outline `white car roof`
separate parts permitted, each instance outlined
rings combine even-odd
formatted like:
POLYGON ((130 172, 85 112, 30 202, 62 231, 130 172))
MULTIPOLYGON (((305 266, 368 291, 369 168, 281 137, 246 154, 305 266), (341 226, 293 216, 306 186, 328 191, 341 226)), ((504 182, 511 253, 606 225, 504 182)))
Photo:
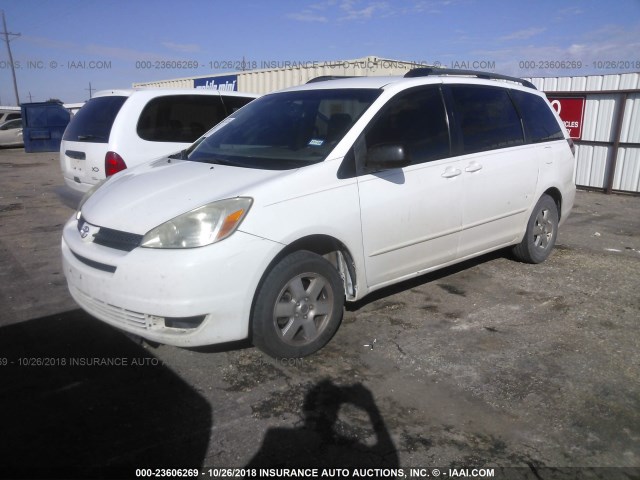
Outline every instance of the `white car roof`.
POLYGON ((362 76, 360 77, 349 77, 329 79, 322 81, 318 80, 309 82, 303 85, 289 88, 283 91, 306 90, 331 89, 346 88, 382 88, 388 84, 397 82, 403 80, 403 77, 395 76, 362 76))
POLYGON ((306 84, 286 89, 281 91, 360 88, 369 88, 376 89, 390 87, 407 88, 413 86, 443 83, 451 84, 456 83, 461 83, 481 85, 496 85, 511 88, 523 89, 531 91, 531 87, 523 85, 519 79, 509 77, 499 78, 478 78, 474 75, 462 73, 458 74, 444 73, 442 75, 434 74, 430 75, 405 77, 401 76, 386 76, 332 77, 313 79, 306 84))
POLYGON ((252 93, 207 89, 169 88, 154 88, 132 88, 120 89, 102 90, 95 93, 92 98, 107 96, 132 96, 134 93, 151 97, 173 95, 213 95, 218 94, 222 96, 237 96, 258 98, 260 95, 252 93))

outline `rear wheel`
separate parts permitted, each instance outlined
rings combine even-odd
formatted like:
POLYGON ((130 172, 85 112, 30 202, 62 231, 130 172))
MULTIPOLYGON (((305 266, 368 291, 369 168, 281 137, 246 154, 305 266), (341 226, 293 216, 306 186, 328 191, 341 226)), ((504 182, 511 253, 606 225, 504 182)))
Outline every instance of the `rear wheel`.
POLYGON ((307 356, 317 351, 329 342, 339 326, 343 315, 344 293, 342 280, 333 265, 321 256, 308 251, 299 251, 286 256, 270 271, 259 289, 252 317, 253 343, 268 355, 279 358, 293 358, 307 356))
POLYGON ((555 244, 558 228, 558 220, 559 218, 557 206, 553 198, 546 194, 543 194, 533 210, 527 226, 525 235, 521 243, 513 247, 513 252, 517 259, 529 263, 541 263, 549 256, 555 244))

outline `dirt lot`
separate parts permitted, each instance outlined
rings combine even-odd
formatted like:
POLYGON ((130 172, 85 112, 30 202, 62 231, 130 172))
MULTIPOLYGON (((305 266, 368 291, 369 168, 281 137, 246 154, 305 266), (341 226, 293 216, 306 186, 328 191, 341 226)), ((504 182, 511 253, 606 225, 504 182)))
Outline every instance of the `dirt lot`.
POLYGON ((582 478, 585 470, 550 470, 542 467, 628 467, 620 469, 590 471, 591 478, 640 478, 640 197, 579 192, 575 208, 560 234, 556 250, 546 263, 535 266, 515 262, 502 251, 382 291, 347 310, 342 326, 328 347, 311 357, 297 361, 274 361, 246 344, 192 350, 141 345, 80 311, 67 293, 59 253, 60 233, 77 200, 63 188, 56 153, 27 154, 18 149, 0 149, 0 401, 2 420, 0 477, 49 475, 59 467, 76 467, 85 474, 94 467, 163 467, 356 466, 473 468, 478 467, 521 467, 499 471, 523 478, 582 478))

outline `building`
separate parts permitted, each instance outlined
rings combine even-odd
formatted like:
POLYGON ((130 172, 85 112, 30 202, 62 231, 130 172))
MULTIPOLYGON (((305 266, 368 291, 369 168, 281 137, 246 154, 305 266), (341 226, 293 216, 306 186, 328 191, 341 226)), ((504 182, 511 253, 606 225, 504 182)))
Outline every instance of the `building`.
POLYGON ((605 191, 609 193, 613 191, 640 193, 640 73, 634 73, 585 76, 533 78, 528 79, 539 89, 545 92, 567 126, 577 146, 576 184, 582 187, 605 191))
POLYGON ((206 88, 262 94, 305 83, 309 80, 321 76, 364 76, 403 75, 413 68, 431 66, 424 64, 369 56, 352 60, 322 61, 272 61, 261 64, 254 62, 220 62, 222 67, 230 66, 239 67, 237 72, 183 78, 159 81, 134 83, 132 87, 179 88, 206 88), (247 70, 240 70, 244 65, 247 70), (269 67, 255 69, 264 66, 269 67))

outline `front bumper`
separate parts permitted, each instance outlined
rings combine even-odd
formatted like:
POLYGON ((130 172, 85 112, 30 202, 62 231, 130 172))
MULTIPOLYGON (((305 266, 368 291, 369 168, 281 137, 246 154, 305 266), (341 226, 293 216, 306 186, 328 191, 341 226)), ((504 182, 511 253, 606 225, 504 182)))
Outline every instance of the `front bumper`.
POLYGON ((155 342, 180 346, 199 346, 244 339, 248 337, 251 305, 258 283, 270 261, 283 246, 278 243, 238 231, 230 237, 218 243, 201 248, 172 250, 136 248, 129 252, 114 249, 83 240, 77 229, 77 221, 73 217, 64 227, 62 242, 63 267, 71 295, 82 308, 97 318, 118 328, 155 342), (204 320, 197 328, 172 328, 166 326, 165 319, 193 318, 204 315, 204 320))

